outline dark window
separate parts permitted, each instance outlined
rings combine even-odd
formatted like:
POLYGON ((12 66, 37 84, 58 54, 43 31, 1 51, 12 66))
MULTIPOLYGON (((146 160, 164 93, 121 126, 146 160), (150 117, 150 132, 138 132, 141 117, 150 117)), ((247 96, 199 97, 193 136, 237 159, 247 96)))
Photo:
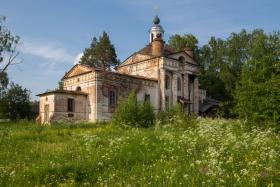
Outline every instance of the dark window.
POLYGON ((166 75, 165 78, 165 88, 168 89, 170 88, 170 79, 168 75, 166 75))
POLYGON ((81 91, 81 87, 79 85, 76 89, 76 91, 81 91))
POLYGON ((182 83, 181 78, 178 77, 177 80, 177 90, 180 91, 181 91, 182 83))
POLYGON ((74 112, 74 99, 69 98, 68 100, 67 98, 67 111, 70 112, 74 112))
POLYGON ((109 90, 109 106, 115 106, 116 104, 116 91, 114 90, 109 90))
POLYGON ((165 105, 166 109, 169 109, 169 96, 166 96, 165 99, 165 105))
POLYGON ((144 101, 150 102, 150 94, 145 94, 144 101))

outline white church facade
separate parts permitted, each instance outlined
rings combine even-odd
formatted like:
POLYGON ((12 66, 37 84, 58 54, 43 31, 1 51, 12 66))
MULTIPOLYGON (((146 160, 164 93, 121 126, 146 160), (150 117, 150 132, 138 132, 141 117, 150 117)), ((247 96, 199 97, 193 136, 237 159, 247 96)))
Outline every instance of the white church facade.
POLYGON ((164 31, 160 24, 160 19, 156 17, 149 33, 150 41, 148 45, 128 57, 122 64, 117 67, 115 71, 106 71, 84 65, 78 64, 71 68, 62 79, 63 83, 63 90, 49 91, 38 95, 40 98, 40 104, 39 115, 37 119, 40 123, 45 123, 57 121, 87 121, 91 122, 102 121, 106 121, 111 119, 119 103, 127 98, 133 89, 136 93, 139 101, 149 100, 151 104, 156 112, 167 109, 173 105, 180 103, 186 113, 193 113, 198 114, 199 110, 199 87, 198 76, 199 72, 198 65, 193 58, 193 53, 190 48, 180 52, 174 52, 163 40, 164 31))

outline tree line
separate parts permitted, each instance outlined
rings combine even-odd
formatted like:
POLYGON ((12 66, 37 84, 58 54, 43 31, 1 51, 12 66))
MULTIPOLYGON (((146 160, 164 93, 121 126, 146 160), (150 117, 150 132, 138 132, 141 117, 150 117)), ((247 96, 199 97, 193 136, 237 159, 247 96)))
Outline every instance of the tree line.
POLYGON ((200 88, 207 90, 208 95, 220 101, 221 115, 224 117, 239 117, 251 121, 266 124, 279 124, 280 120, 280 32, 265 33, 262 29, 256 29, 250 32, 243 30, 238 33, 231 33, 229 37, 225 39, 211 37, 207 44, 200 46, 197 38, 193 34, 177 35, 172 35, 169 40, 169 45, 177 51, 181 51, 186 47, 193 47, 195 60, 199 63, 200 73, 199 78, 200 88))

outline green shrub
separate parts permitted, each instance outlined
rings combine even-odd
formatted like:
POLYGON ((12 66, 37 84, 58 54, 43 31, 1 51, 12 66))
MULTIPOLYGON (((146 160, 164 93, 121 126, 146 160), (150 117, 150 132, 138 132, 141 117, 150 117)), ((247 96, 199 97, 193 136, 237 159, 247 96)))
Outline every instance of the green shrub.
POLYGON ((146 128, 150 127, 154 125, 155 117, 154 111, 152 107, 149 102, 144 102, 142 103, 137 101, 137 97, 135 92, 133 91, 128 97, 127 101, 121 103, 117 109, 112 121, 112 124, 117 125, 127 126, 138 127, 142 127, 146 128))
POLYGON ((170 125, 173 127, 194 127, 197 122, 197 121, 194 115, 189 115, 183 111, 182 106, 179 104, 177 104, 169 109, 169 110, 159 112, 157 116, 157 121, 160 126, 163 126, 170 125))
POLYGON ((151 105, 149 101, 148 103, 147 101, 140 104, 139 111, 139 116, 138 116, 140 124, 142 124, 139 126, 147 128, 153 126, 155 121, 155 115, 154 110, 151 105))

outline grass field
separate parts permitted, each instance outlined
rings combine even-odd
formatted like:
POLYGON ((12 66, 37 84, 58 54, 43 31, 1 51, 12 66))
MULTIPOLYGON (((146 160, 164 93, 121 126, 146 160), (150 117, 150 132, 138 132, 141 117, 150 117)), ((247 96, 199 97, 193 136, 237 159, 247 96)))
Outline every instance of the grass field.
POLYGON ((187 124, 162 126, 158 124, 153 128, 147 129, 126 128, 116 127, 109 124, 55 124, 51 126, 41 127, 28 122, 13 123, 0 123, 0 186, 39 186, 43 185, 50 186, 112 186, 280 186, 280 136, 271 129, 260 129, 256 127, 248 129, 242 122, 231 120, 220 120, 198 119, 196 124, 191 126, 187 124))

